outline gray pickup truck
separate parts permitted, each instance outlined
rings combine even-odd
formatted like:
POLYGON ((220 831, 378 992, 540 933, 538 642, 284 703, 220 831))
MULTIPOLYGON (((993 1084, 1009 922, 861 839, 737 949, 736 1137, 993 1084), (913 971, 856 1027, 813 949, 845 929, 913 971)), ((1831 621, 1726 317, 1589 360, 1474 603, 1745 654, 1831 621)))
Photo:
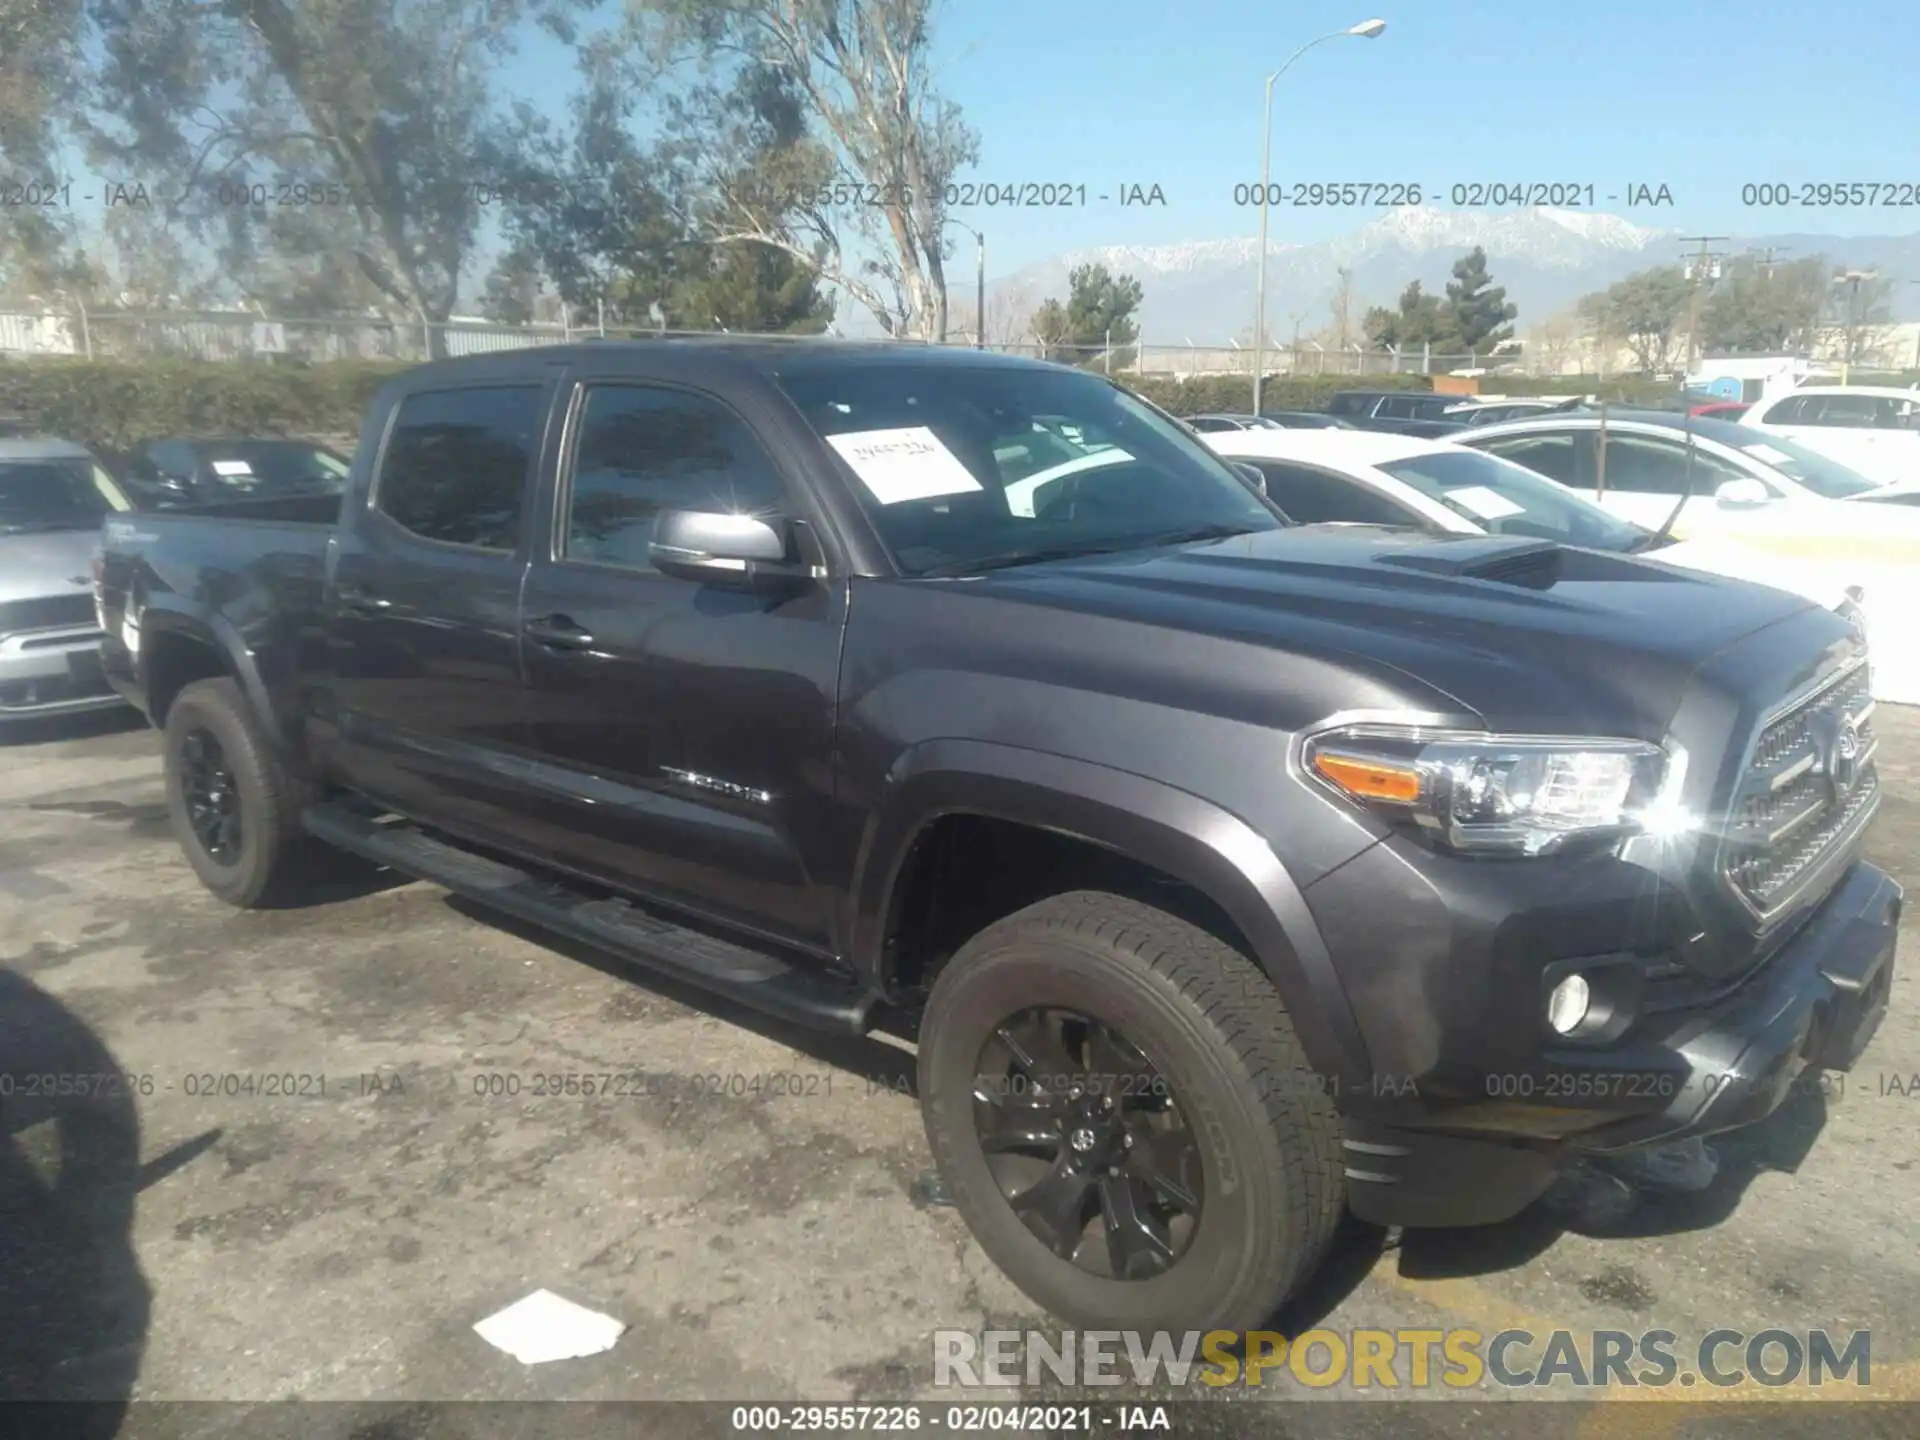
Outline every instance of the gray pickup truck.
POLYGON ((156 513, 108 521, 100 585, 108 673, 164 732, 168 802, 186 859, 213 894, 242 907, 301 889, 310 844, 339 847, 760 1009, 844 1034, 884 1023, 918 1039, 918 1092, 933 1156, 981 1247, 1039 1303, 1077 1323, 1170 1331, 1257 1326, 1316 1267, 1344 1210, 1383 1224, 1449 1226, 1503 1221, 1537 1198, 1565 1163, 1740 1127, 1774 1111, 1803 1070, 1849 1068, 1885 1013, 1902 891, 1860 854, 1880 797, 1865 643, 1840 616, 1786 592, 1547 541, 1289 523, 1253 482, 1172 421, 1097 375, 966 350, 718 339, 561 347, 439 362, 390 382, 371 407, 344 497, 231 514, 156 513))
POLYGON ((23 720, 123 707, 124 701, 108 684, 101 668, 91 565, 104 517, 132 510, 132 501, 94 456, 82 446, 58 439, 0 438, 0 729, 23 720))

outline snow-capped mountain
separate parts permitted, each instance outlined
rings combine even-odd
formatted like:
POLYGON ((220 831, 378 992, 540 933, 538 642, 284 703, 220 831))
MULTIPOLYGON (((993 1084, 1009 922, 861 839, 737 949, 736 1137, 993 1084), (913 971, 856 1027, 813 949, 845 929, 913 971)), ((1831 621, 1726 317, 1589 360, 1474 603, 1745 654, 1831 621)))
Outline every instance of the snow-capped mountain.
MULTIPOLYGON (((1298 325, 1305 334, 1327 325, 1341 267, 1352 271, 1355 327, 1369 304, 1392 304, 1409 280, 1419 279, 1428 291, 1441 292, 1455 260, 1477 245, 1486 249, 1490 274, 1519 308, 1522 330, 1635 271, 1684 258, 1678 230, 1650 227, 1601 211, 1540 208, 1505 211, 1459 211, 1420 206, 1384 211, 1348 234, 1309 244, 1287 243, 1284 211, 1270 212, 1267 278, 1269 328, 1283 343, 1298 325)), ((1144 294, 1139 321, 1148 344, 1222 345, 1251 333, 1258 241, 1251 235, 1156 246, 1105 246, 1066 252, 990 284, 989 317, 999 295, 1003 307, 1027 311, 1046 297, 1066 298, 1070 270, 1092 262, 1140 280, 1144 294)), ((1717 247, 1726 251, 1770 247, 1796 258, 1824 252, 1837 264, 1875 268, 1882 274, 1920 276, 1920 236, 1855 238, 1789 235, 1741 237, 1717 247)), ((1910 309, 1920 297, 1896 294, 1894 306, 1910 309)))

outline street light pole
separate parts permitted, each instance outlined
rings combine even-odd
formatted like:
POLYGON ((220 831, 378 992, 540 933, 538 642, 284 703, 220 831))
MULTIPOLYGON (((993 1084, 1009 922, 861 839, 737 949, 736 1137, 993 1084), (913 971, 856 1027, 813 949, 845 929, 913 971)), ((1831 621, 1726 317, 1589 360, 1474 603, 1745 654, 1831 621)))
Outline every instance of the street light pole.
POLYGON ((1261 413, 1263 382, 1265 310, 1265 291, 1268 233, 1268 193, 1269 189, 1273 92, 1277 81, 1295 61, 1317 45, 1346 36, 1377 37, 1385 28, 1386 21, 1376 18, 1308 42, 1297 50, 1276 70, 1266 77, 1263 116, 1263 153, 1260 184, 1260 217, 1256 285, 1256 314, 1254 330, 1253 414, 1261 413))
POLYGON ((985 245, 983 232, 975 231, 977 245, 976 294, 976 349, 984 349, 984 279, 985 245))

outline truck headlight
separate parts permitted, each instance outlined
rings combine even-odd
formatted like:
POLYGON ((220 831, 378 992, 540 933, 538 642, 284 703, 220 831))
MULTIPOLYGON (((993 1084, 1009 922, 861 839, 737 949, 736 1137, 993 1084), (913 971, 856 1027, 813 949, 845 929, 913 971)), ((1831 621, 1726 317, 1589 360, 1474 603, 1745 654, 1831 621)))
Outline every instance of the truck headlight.
POLYGON ((1315 735, 1304 746, 1305 769, 1319 780, 1351 800, 1418 825, 1432 839, 1458 851, 1532 856, 1554 852, 1576 837, 1625 836, 1664 826, 1684 764, 1680 752, 1640 741, 1570 737, 1444 733, 1412 727, 1354 726, 1315 735))

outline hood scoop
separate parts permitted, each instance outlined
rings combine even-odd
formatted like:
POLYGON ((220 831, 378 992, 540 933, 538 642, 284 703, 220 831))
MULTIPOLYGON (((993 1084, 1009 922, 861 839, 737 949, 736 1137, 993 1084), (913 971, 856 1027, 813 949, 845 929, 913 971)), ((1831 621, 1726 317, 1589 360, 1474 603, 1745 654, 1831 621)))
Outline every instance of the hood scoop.
POLYGON ((1474 579, 1540 590, 1548 589, 1563 578, 1564 548, 1552 541, 1515 540, 1498 537, 1474 537, 1382 555, 1379 562, 1452 578, 1474 579))

